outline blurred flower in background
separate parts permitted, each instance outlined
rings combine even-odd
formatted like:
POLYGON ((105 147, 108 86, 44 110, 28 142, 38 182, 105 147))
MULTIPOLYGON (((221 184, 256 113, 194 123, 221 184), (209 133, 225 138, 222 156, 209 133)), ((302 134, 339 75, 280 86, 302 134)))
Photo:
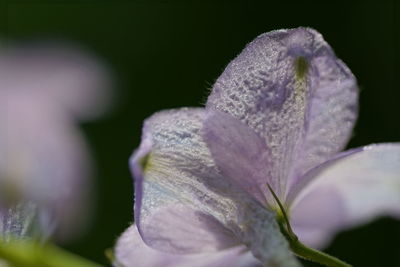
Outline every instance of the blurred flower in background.
POLYGON ((92 162, 87 144, 83 134, 79 129, 78 122, 92 119, 104 112, 110 104, 110 76, 105 68, 96 58, 74 46, 58 43, 32 43, 19 45, 6 44, 0 51, 0 235, 3 239, 32 237, 43 240, 53 234, 58 241, 64 241, 73 237, 86 225, 89 218, 93 186, 90 180, 92 173, 92 162))

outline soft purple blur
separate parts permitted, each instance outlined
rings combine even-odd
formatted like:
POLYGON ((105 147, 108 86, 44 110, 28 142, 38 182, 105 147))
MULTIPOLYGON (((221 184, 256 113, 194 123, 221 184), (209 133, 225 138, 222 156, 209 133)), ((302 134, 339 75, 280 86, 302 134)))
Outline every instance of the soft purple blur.
POLYGON ((78 47, 59 43, 26 43, 7 46, 0 50, 0 205, 0 233, 4 235, 28 236, 32 233, 40 238, 46 237, 54 233, 59 240, 68 240, 82 230, 90 217, 91 196, 94 187, 92 182, 93 166, 88 146, 78 124, 80 120, 90 119, 103 113, 110 104, 110 75, 102 63, 93 56, 78 47), (26 218, 26 211, 16 206, 35 206, 35 216, 26 218), (27 223, 27 219, 32 221, 22 230, 21 224, 27 223))

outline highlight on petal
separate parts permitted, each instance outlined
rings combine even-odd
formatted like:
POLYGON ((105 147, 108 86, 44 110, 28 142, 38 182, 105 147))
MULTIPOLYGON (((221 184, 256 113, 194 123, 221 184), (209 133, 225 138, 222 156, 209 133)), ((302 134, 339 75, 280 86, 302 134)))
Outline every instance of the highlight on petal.
POLYGON ((281 184, 272 188, 282 200, 286 195, 287 189, 297 183, 302 174, 312 167, 323 162, 342 149, 348 140, 356 117, 357 109, 357 94, 356 80, 348 68, 334 54, 332 50, 319 33, 312 29, 306 28, 291 29, 274 31, 261 35, 253 41, 229 64, 213 86, 213 90, 207 101, 207 109, 215 109, 229 114, 240 120, 251 128, 264 139, 270 151, 272 165, 266 176, 276 178, 281 184))
POLYGON ((146 121, 143 130, 142 142, 139 148, 132 157, 131 167, 135 177, 135 221, 141 236, 147 245, 162 251, 178 254, 210 252, 232 247, 240 243, 248 245, 255 256, 265 263, 286 261, 297 267, 297 262, 289 252, 287 243, 280 232, 273 212, 268 210, 229 179, 224 178, 215 164, 210 152, 202 138, 202 130, 206 111, 202 109, 189 109, 185 108, 160 112, 154 115, 146 121))
POLYGON ((234 247, 214 253, 207 253, 187 255, 183 255, 167 253, 148 247, 142 240, 137 229, 136 225, 132 225, 122 234, 117 243, 115 249, 115 267, 135 267, 139 266, 154 267, 185 267, 189 266, 194 267, 255 267, 262 266, 260 261, 256 260, 244 245, 234 247))
POLYGON ((342 156, 338 156, 309 172, 303 179, 309 182, 304 184, 297 191, 299 195, 293 195, 292 215, 291 220, 294 230, 305 243, 315 247, 323 247, 329 242, 336 232, 365 223, 367 223, 380 216, 391 216, 400 219, 400 142, 390 144, 380 144, 367 146, 353 151, 344 152, 342 156))

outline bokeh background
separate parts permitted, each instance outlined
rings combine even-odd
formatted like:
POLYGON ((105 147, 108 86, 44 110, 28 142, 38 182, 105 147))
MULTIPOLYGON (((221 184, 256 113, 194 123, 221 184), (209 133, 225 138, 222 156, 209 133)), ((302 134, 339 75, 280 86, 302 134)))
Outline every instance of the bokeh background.
MULTIPOLYGON (((144 119, 158 110, 184 106, 201 106, 206 100, 208 90, 230 60, 234 58, 246 44, 260 34, 275 29, 302 26, 310 26, 321 32, 340 58, 348 65, 358 79, 361 89, 360 116, 349 147, 356 147, 372 143, 400 141, 400 96, 400 3, 396 0, 384 1, 296 1, 292 3, 273 1, 251 1, 214 3, 210 1, 187 2, 183 1, 78 1, 74 0, 26 1, 11 0, 0 4, 0 37, 18 41, 51 40, 74 42, 94 53, 107 64, 114 76, 116 101, 111 112, 96 121, 82 125, 96 161, 97 207, 91 228, 81 239, 65 246, 70 250, 103 264, 108 264, 103 251, 113 246, 115 239, 132 221, 133 187, 127 164, 129 156, 140 141, 141 126, 144 119)), ((370 224, 338 235, 326 251, 357 266, 400 266, 400 222, 386 217, 370 224)))

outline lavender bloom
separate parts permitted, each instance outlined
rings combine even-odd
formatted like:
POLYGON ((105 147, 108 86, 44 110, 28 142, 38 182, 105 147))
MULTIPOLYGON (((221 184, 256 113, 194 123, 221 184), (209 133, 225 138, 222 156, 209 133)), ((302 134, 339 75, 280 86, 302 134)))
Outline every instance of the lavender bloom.
POLYGON ((116 262, 126 267, 137 266, 299 266, 290 252, 288 246, 277 225, 275 213, 281 212, 267 187, 269 183, 287 210, 294 231, 304 243, 317 248, 325 246, 336 232, 371 220, 383 214, 400 218, 400 143, 372 145, 340 153, 347 143, 357 116, 358 91, 355 78, 345 64, 335 56, 332 50, 319 33, 308 27, 286 30, 278 30, 261 35, 248 45, 240 55, 229 64, 214 86, 205 108, 186 108, 159 112, 145 121, 141 145, 131 158, 131 165, 135 180, 135 224, 124 233, 116 245, 116 262))
POLYGON ((5 47, 0 52, 0 224, 0 236, 4 239, 19 237, 33 237, 43 239, 54 233, 59 240, 71 238, 80 230, 89 216, 91 161, 87 145, 81 132, 77 127, 77 119, 88 119, 95 116, 106 107, 108 100, 108 91, 109 83, 108 74, 95 59, 74 49, 54 44, 32 44, 23 46, 5 47))

